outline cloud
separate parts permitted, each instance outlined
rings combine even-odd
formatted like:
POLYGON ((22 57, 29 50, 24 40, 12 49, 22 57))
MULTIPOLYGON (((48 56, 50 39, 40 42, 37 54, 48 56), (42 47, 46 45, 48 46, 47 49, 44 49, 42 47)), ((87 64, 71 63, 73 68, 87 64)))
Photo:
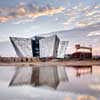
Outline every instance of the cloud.
POLYGON ((12 16, 0 16, 0 23, 2 23, 6 22, 11 19, 12 19, 12 16))
POLYGON ((94 24, 100 22, 100 12, 99 8, 100 10, 100 5, 87 6, 81 3, 79 3, 79 4, 75 6, 68 9, 66 9, 65 14, 66 18, 67 16, 67 22, 66 20, 63 24, 66 26, 70 25, 71 24, 72 24, 76 27, 83 27, 94 24))
POLYGON ((89 33, 87 36, 100 36, 100 30, 96 31, 94 31, 89 33))
POLYGON ((0 16, 0 22, 3 22, 1 23, 8 21, 8 18, 6 17, 0 16))
MULTIPOLYGON (((17 5, 16 7, 10 8, 0 8, 0 22, 2 23, 6 22, 10 20, 17 19, 27 18, 32 20, 33 19, 41 16, 45 16, 52 15, 63 12, 65 9, 64 7, 52 7, 47 5, 43 6, 42 7, 38 5, 34 5, 30 4, 31 5, 27 5, 20 3, 22 4, 17 5)), ((25 21, 27 20, 24 21, 26 22, 29 20, 25 21)))
POLYGON ((15 22, 12 23, 14 24, 24 24, 29 22, 33 22, 35 20, 32 18, 24 18, 26 19, 21 19, 15 22))
POLYGON ((100 9, 100 4, 99 4, 95 6, 95 9, 100 9))
POLYGON ((95 11, 88 12, 86 16, 92 16, 98 13, 99 15, 100 13, 100 11, 94 10, 95 11))
POLYGON ((100 55, 100 47, 98 46, 99 47, 95 46, 97 47, 93 48, 93 54, 96 55, 100 55))
POLYGON ((66 21, 68 22, 62 23, 66 25, 67 25, 75 21, 76 19, 76 17, 71 17, 66 21))
POLYGON ((56 13, 60 13, 66 8, 60 7, 58 8, 54 8, 46 9, 46 10, 34 13, 32 13, 28 14, 28 17, 35 18, 42 16, 51 15, 58 14, 56 13))

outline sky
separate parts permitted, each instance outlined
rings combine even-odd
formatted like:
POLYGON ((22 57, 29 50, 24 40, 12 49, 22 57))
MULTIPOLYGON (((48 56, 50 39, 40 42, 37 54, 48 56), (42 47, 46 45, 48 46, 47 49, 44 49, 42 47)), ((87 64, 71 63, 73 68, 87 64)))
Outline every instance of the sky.
POLYGON ((81 38, 83 35, 82 35, 84 32, 84 42, 87 40, 87 43, 95 44, 95 54, 99 54, 100 49, 99 45, 100 46, 100 32, 99 28, 98 31, 96 28, 98 24, 100 27, 100 0, 12 0, 0 0, 0 43, 4 42, 9 40, 9 36, 28 37, 34 36, 35 35, 53 32, 57 31, 80 29, 87 29, 87 27, 92 26, 96 27, 94 29, 94 30, 88 32, 84 31, 84 30, 77 34, 77 32, 73 33, 69 33, 67 32, 63 34, 68 34, 71 36, 65 38, 68 39, 76 39, 81 42, 81 38), (87 37, 92 38, 88 40, 87 39, 88 39, 87 37), (75 37, 75 34, 79 36, 75 37))

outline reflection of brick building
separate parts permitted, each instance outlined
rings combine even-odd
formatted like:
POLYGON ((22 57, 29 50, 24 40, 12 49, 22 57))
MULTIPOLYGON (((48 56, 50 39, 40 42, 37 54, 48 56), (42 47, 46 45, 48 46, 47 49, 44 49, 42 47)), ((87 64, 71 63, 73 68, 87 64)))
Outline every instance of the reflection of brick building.
POLYGON ((82 75, 89 74, 93 73, 92 72, 92 66, 73 66, 74 69, 75 67, 76 73, 77 78, 78 77, 82 75))

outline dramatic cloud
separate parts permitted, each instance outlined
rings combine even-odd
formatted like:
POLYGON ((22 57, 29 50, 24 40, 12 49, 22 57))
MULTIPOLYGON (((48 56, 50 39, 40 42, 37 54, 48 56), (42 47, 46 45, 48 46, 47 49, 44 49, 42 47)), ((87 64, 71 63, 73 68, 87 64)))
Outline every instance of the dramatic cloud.
POLYGON ((53 15, 59 13, 60 13, 66 9, 63 7, 58 7, 54 8, 56 7, 51 7, 47 5, 45 6, 40 7, 40 6, 30 4, 30 5, 19 4, 19 5, 14 8, 0 8, 0 21, 1 23, 6 22, 12 19, 25 18, 29 18, 30 19, 31 17, 31 20, 38 17, 42 16, 53 15))
POLYGON ((60 13, 65 9, 62 7, 58 7, 60 8, 54 8, 46 9, 46 10, 34 13, 29 13, 28 16, 30 18, 36 18, 41 16, 52 15, 59 13, 60 13))
POLYGON ((88 6, 84 5, 80 3, 80 4, 77 5, 66 10, 65 14, 68 19, 66 19, 68 20, 63 23, 64 25, 68 25, 72 24, 76 27, 83 27, 93 24, 100 22, 100 12, 99 8, 100 10, 100 5, 88 6))

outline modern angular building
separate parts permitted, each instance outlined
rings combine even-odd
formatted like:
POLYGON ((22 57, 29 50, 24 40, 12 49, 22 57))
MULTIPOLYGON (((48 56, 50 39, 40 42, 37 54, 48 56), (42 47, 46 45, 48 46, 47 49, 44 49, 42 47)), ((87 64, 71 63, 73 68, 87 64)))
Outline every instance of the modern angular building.
POLYGON ((10 37, 10 39, 13 45, 17 55, 20 57, 33 57, 48 58, 64 58, 68 44, 68 41, 60 41, 60 39, 56 36, 58 35, 52 35, 54 36, 44 37, 37 37, 37 36, 30 38, 24 38, 10 37))
POLYGON ((39 40, 43 38, 44 37, 36 37, 36 36, 32 38, 24 38, 10 37, 10 39, 13 45, 17 55, 20 57, 39 57, 40 55, 39 41, 39 40))

